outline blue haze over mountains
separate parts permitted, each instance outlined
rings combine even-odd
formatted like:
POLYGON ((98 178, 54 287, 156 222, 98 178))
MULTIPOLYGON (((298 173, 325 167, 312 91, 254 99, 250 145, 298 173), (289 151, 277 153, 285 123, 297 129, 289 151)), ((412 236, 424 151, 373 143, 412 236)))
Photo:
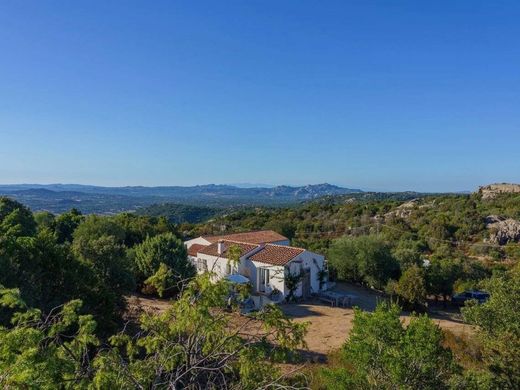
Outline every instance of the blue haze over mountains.
POLYGON ((176 203, 199 206, 226 207, 261 205, 285 205, 329 196, 364 193, 359 189, 345 188, 325 183, 321 184, 302 186, 250 187, 240 187, 232 185, 217 185, 213 184, 192 186, 170 186, 150 187, 138 186, 116 187, 108 187, 74 184, 22 184, 0 185, 0 195, 8 196, 25 204, 35 211, 44 210, 59 213, 66 211, 74 207, 85 213, 96 213, 107 214, 125 211, 133 211, 153 204, 176 203))

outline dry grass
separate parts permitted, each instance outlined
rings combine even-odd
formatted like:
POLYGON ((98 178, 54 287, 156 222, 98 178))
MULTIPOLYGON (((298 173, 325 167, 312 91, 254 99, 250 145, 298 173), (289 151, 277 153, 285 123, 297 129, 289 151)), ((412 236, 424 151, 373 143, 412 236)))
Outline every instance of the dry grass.
POLYGON ((451 350, 457 362, 466 369, 478 369, 482 368, 482 356, 481 345, 474 334, 456 334, 449 330, 445 330, 444 346, 451 350))
MULTIPOLYGON (((345 342, 352 327, 354 312, 353 308, 331 307, 316 300, 303 303, 285 304, 281 305, 281 310, 296 322, 308 322, 308 332, 305 338, 308 347, 308 351, 302 351, 302 358, 309 363, 325 363, 334 356, 331 352, 339 349, 345 342)), ((447 332, 446 345, 453 348, 456 356, 460 355, 460 359, 464 359, 466 355, 476 358, 478 354, 472 340, 474 330, 470 325, 464 324, 456 313, 441 312, 431 315, 432 320, 447 332)), ((129 317, 137 318, 141 312, 157 313, 166 310, 170 304, 169 300, 134 295, 127 298, 129 306, 129 317)), ((343 283, 338 285, 337 290, 356 295, 355 305, 365 310, 374 310, 378 300, 384 299, 379 294, 361 287, 343 283)), ((237 314, 232 316, 231 323, 234 329, 241 328, 241 333, 255 335, 262 331, 262 325, 257 321, 253 321, 249 318, 237 314)), ((404 313, 401 317, 405 325, 410 319, 410 313, 404 313)))

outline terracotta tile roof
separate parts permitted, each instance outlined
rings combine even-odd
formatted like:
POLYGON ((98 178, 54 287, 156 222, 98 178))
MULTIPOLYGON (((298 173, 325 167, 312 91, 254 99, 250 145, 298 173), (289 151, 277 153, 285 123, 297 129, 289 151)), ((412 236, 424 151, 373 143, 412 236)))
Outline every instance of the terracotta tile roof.
POLYGON ((258 244, 269 243, 288 240, 288 238, 274 231, 270 230, 264 230, 262 231, 255 231, 240 233, 229 234, 225 235, 207 236, 203 236, 203 238, 212 243, 216 242, 219 240, 226 240, 242 242, 258 244))
POLYGON ((259 247, 259 245, 250 243, 241 242, 226 240, 222 240, 224 247, 223 253, 219 255, 218 252, 218 242, 215 242, 199 250, 198 253, 215 256, 219 256, 223 258, 226 258, 228 251, 231 246, 237 246, 240 250, 240 257, 250 252, 259 247))
POLYGON ((203 248, 207 246, 206 245, 200 244, 192 244, 188 249, 188 255, 191 256, 196 257, 197 253, 203 248))
POLYGON ((278 245, 270 244, 266 244, 265 247, 256 253, 249 257, 251 260, 268 264, 275 265, 284 265, 286 264, 297 256, 305 251, 305 249, 287 246, 278 245))

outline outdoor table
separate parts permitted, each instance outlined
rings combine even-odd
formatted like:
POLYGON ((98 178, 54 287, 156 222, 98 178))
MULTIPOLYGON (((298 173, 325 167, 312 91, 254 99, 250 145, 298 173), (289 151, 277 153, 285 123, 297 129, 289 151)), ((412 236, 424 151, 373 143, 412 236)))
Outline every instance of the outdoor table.
POLYGON ((340 301, 342 297, 342 295, 335 292, 328 291, 327 294, 330 298, 334 300, 335 304, 335 306, 338 306, 340 301))

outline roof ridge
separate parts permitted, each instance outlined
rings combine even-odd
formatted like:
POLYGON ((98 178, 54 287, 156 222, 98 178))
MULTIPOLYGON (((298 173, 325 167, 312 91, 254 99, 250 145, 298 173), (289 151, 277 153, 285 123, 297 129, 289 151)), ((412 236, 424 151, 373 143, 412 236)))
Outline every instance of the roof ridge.
POLYGON ((259 244, 248 242, 243 241, 231 240, 221 239, 223 240, 218 240, 221 241, 235 243, 240 244, 244 244, 254 246, 261 246, 261 244, 259 244))
POLYGON ((270 243, 266 243, 264 247, 267 246, 272 246, 286 248, 296 249, 304 251, 306 251, 306 249, 304 248, 287 245, 277 244, 270 243))

